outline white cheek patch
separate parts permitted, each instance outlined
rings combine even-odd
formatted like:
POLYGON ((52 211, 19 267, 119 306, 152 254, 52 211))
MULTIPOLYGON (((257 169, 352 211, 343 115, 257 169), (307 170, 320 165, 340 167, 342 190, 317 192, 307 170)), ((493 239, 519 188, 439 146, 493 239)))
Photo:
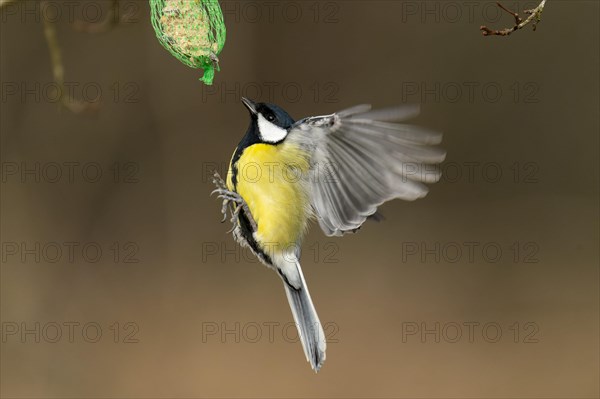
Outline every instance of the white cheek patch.
POLYGON ((275 143, 281 141, 285 138, 287 134, 287 130, 276 125, 270 122, 264 118, 262 114, 258 114, 258 125, 260 134, 263 141, 271 143, 275 143))

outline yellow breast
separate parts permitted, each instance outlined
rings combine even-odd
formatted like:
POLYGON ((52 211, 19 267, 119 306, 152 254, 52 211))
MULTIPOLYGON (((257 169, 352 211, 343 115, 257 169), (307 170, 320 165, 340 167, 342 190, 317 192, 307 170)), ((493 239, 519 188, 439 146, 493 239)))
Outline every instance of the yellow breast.
MULTIPOLYGON (((258 229, 255 235, 256 240, 268 250, 279 248, 286 249, 300 241, 305 230, 310 213, 310 207, 306 180, 309 170, 308 155, 298 147, 285 143, 279 145, 255 144, 250 146, 245 149, 237 162, 236 185, 235 189, 245 200, 257 224, 258 229)), ((227 182, 229 189, 233 189, 232 178, 232 170, 228 175, 227 182)))

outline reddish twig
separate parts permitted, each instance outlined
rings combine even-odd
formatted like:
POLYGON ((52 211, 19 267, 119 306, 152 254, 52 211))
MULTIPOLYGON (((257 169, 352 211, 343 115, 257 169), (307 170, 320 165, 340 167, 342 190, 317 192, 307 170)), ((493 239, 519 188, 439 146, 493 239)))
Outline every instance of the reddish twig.
POLYGON ((515 25, 512 27, 499 30, 493 30, 484 25, 479 28, 484 36, 507 36, 516 31, 525 27, 530 23, 532 23, 533 30, 535 31, 539 22, 540 22, 542 13, 546 2, 546 0, 542 0, 540 4, 536 8, 524 11, 524 13, 530 15, 524 20, 520 17, 518 13, 511 11, 499 2, 497 4, 501 9, 510 14, 515 18, 515 25))

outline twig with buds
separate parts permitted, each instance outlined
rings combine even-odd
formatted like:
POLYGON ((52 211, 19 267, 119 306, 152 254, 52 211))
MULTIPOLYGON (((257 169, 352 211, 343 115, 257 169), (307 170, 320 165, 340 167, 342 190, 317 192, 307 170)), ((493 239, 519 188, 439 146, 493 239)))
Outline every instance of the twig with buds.
POLYGON ((484 36, 507 36, 516 31, 523 28, 529 24, 532 23, 533 30, 535 31, 539 22, 540 22, 542 13, 546 2, 546 0, 542 0, 540 4, 536 8, 524 11, 524 13, 529 15, 524 21, 519 15, 519 14, 510 10, 498 2, 497 5, 503 10, 512 15, 515 19, 515 25, 512 27, 499 30, 493 30, 484 25, 479 28, 484 36))

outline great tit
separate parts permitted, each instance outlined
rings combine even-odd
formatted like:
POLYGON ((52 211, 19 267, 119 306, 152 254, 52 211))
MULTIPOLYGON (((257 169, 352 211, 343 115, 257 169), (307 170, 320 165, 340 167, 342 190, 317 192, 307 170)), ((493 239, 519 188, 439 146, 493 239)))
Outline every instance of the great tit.
POLYGON ((250 124, 246 133, 233 153, 225 183, 215 171, 216 192, 223 201, 224 222, 230 210, 234 238, 243 246, 248 247, 263 263, 277 272, 282 280, 307 360, 315 371, 319 371, 326 357, 326 343, 324 331, 312 301, 299 262, 301 244, 310 220, 315 218, 327 236, 337 236, 357 231, 368 218, 377 216, 377 208, 385 202, 396 198, 411 201, 425 196, 429 189, 423 184, 439 181, 440 173, 436 165, 445 159, 446 152, 435 145, 441 142, 441 133, 407 124, 394 123, 416 116, 419 112, 419 106, 406 106, 373 111, 369 105, 361 105, 330 115, 305 118, 297 121, 276 104, 256 103, 246 98, 241 99, 250 114, 250 124))

